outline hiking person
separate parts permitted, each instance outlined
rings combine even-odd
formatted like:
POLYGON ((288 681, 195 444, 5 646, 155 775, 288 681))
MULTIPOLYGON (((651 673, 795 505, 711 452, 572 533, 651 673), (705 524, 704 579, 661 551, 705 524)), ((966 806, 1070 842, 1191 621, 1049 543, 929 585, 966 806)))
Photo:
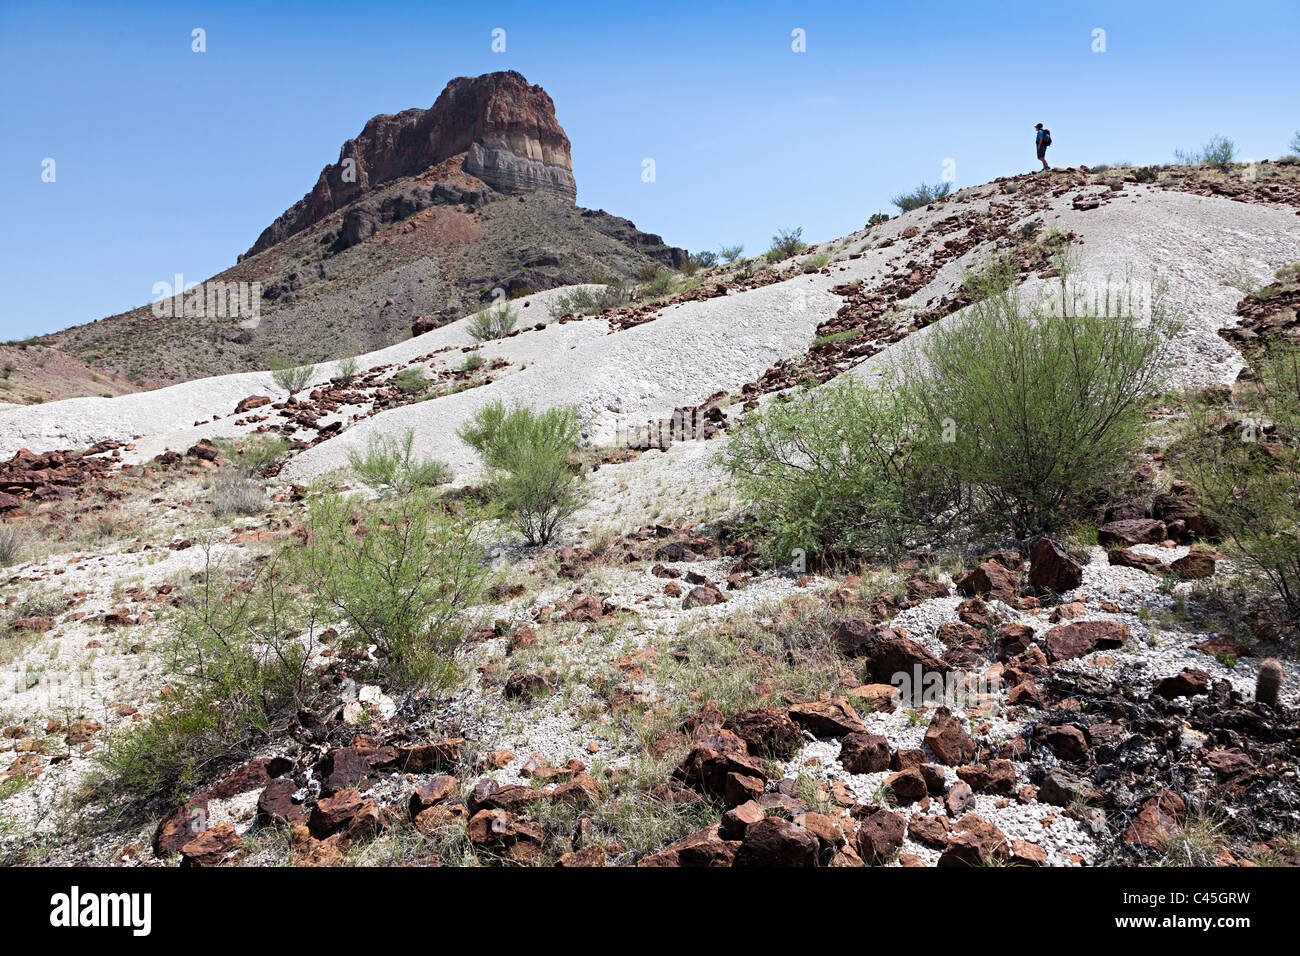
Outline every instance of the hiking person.
POLYGON ((1046 151, 1051 144, 1051 135, 1050 130, 1044 128, 1043 124, 1039 123, 1035 126, 1036 132, 1036 142, 1037 158, 1041 161, 1044 170, 1050 169, 1045 157, 1046 151))

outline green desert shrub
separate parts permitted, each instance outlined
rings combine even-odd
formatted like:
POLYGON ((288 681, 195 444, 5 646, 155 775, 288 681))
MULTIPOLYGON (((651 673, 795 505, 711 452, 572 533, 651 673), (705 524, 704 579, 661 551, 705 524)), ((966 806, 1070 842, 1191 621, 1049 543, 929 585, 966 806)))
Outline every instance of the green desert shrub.
POLYGON ((518 309, 508 302, 500 302, 499 304, 479 312, 470 317, 468 327, 469 334, 477 343, 506 337, 515 330, 519 317, 518 309))
POLYGON ((444 462, 433 459, 419 459, 414 452, 414 431, 408 428, 399 436, 372 433, 363 452, 353 451, 349 453, 349 465, 354 474, 369 487, 385 497, 406 495, 418 489, 432 487, 450 482, 452 477, 451 470, 444 462))
POLYGON ((744 251, 744 244, 722 245, 718 250, 718 254, 728 265, 736 262, 742 255, 744 251))
POLYGON ((268 357, 268 364, 274 384, 292 395, 305 387, 312 377, 313 366, 299 363, 275 355, 268 357))
POLYGON ((895 381, 921 422, 938 469, 969 487, 980 512, 1021 539, 1054 526, 1063 516, 1066 505, 1119 479, 1133 464, 1140 442, 1146 401, 1157 391, 1166 375, 1168 344, 1181 325, 1167 306, 1163 288, 1157 287, 1146 302, 1136 302, 1129 284, 1089 293, 1074 281, 1075 267, 1065 250, 1053 257, 1059 273, 1056 301, 1022 294, 1013 261, 1003 257, 968 275, 965 284, 974 304, 963 314, 931 327, 892 373, 895 381), (1146 307, 1146 319, 1135 313, 1146 307))
POLYGON ((13 524, 0 524, 0 566, 7 566, 16 562, 24 549, 25 541, 25 536, 20 528, 13 524))
POLYGON ((1182 468, 1197 491, 1197 500, 1219 527, 1237 566, 1275 597, 1291 617, 1300 622, 1300 348, 1293 345, 1276 345, 1258 361, 1254 380, 1246 389, 1244 416, 1232 421, 1214 410, 1198 409, 1189 418, 1181 448, 1184 456, 1182 468))
POLYGON ((459 433, 463 441, 480 454, 489 474, 489 493, 502 512, 514 522, 529 544, 547 544, 562 524, 581 504, 576 488, 577 478, 570 459, 581 437, 581 422, 576 410, 570 407, 553 408, 539 413, 527 407, 507 408, 502 402, 494 402, 481 409, 459 433))
POLYGON ((340 379, 344 384, 349 384, 355 380, 357 376, 359 366, 358 359, 354 356, 350 356, 339 359, 336 363, 335 370, 336 377, 340 379))
POLYGON ((472 629, 467 610, 481 599, 489 567, 474 534, 472 515, 447 515, 436 498, 427 491, 416 491, 368 509, 334 494, 313 500, 308 520, 309 538, 290 558, 294 571, 313 601, 314 612, 319 618, 341 619, 346 628, 343 640, 348 647, 374 647, 383 677, 398 686, 449 687, 458 675, 453 653, 472 629))
POLYGON ((886 213, 882 212, 878 212, 871 215, 867 222, 867 228, 871 228, 889 221, 891 217, 886 213))
POLYGON ((906 212, 920 208, 948 195, 951 190, 951 183, 945 181, 933 185, 922 183, 913 191, 896 196, 890 201, 903 212, 906 212))
POLYGON ((414 395, 419 394, 426 390, 431 383, 423 368, 415 366, 402 369, 390 377, 389 382, 404 395, 414 395))
POLYGON ((1208 165, 1222 168, 1233 162, 1236 152, 1235 145, 1232 140, 1222 136, 1215 136, 1200 148, 1188 151, 1180 150, 1175 150, 1175 161, 1181 165, 1208 165))
POLYGON ((232 470, 224 470, 214 478, 212 490, 212 512, 215 517, 224 517, 230 515, 248 516, 259 513, 266 507, 266 498, 260 485, 249 477, 232 470))
POLYGON ((148 800, 187 795, 193 786, 222 766, 247 757, 273 733, 281 716, 292 711, 307 693, 311 670, 308 659, 318 624, 284 562, 275 557, 258 567, 251 577, 236 580, 229 568, 212 562, 210 553, 198 587, 188 594, 169 630, 166 643, 166 674, 177 695, 164 701, 140 727, 111 737, 101 759, 110 789, 148 800))
POLYGON ((781 229, 772 238, 770 246, 765 255, 769 262, 776 262, 784 260, 803 251, 807 247, 802 238, 802 227, 796 227, 792 229, 781 229))
POLYGON ((936 537, 954 503, 944 483, 936 480, 925 454, 929 444, 918 440, 922 423, 897 390, 844 378, 791 400, 775 402, 731 435, 721 459, 759 527, 764 528, 766 557, 774 563, 789 563, 795 552, 896 554, 936 537))

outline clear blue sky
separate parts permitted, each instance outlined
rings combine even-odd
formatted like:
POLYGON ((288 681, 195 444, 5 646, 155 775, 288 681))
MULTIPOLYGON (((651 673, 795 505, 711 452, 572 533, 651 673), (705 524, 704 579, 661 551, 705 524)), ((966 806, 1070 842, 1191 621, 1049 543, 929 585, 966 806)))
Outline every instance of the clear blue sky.
POLYGON ((828 239, 858 228, 898 192, 941 177, 944 159, 953 159, 959 187, 1033 168, 1033 124, 1041 120, 1054 131, 1053 163, 1160 162, 1219 133, 1231 137, 1246 158, 1275 158, 1300 126, 1300 5, 1294 1, 1117 3, 676 3, 384 3, 50 3, 0 3, 0 173, 4 199, 0 255, 0 340, 56 330, 150 302, 152 285, 177 273, 197 282, 231 265, 277 215, 303 195, 371 115, 431 105, 449 78, 512 68, 550 92, 570 139, 580 205, 608 210, 693 251, 735 241, 760 252, 776 229, 801 225, 808 240, 828 239), (207 52, 191 52, 191 29, 205 29, 207 52), (506 53, 491 52, 491 30, 506 30, 506 53), (642 182, 642 159, 656 160, 657 181, 642 182), (790 49, 795 28, 806 31, 806 53, 790 49), (56 182, 40 179, 45 158, 55 159, 56 182), (1092 52, 1095 28, 1105 29, 1105 53, 1092 52))

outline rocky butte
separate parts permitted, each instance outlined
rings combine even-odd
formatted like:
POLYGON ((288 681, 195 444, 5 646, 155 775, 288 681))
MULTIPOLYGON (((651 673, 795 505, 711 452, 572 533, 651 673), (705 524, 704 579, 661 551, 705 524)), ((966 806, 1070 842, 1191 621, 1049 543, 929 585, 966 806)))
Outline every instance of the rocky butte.
POLYGON ((539 85, 532 85, 518 72, 507 71, 452 79, 432 107, 376 116, 367 122, 360 135, 343 143, 338 162, 323 169, 313 190, 273 222, 245 255, 254 255, 294 235, 392 181, 417 174, 436 165, 455 166, 499 192, 512 195, 543 191, 574 203, 576 195, 568 138, 556 119, 552 99, 539 85))

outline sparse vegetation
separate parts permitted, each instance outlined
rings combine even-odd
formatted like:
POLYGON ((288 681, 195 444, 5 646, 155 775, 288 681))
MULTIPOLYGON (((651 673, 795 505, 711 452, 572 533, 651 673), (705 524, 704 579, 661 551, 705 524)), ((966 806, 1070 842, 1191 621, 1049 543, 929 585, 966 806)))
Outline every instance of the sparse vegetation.
POLYGON ((490 308, 476 313, 469 318, 468 331, 473 341, 482 342, 503 338, 513 332, 518 322, 519 310, 508 302, 501 302, 490 308))
POLYGON ((502 403, 496 402, 483 407, 459 434, 462 440, 481 455, 485 466, 491 473, 489 492, 503 513, 515 522, 529 544, 547 544, 561 525, 579 506, 574 469, 569 461, 581 437, 581 422, 574 408, 553 408, 540 413, 524 407, 509 409, 502 403))
POLYGON ((1128 469, 1140 447, 1144 404, 1163 383, 1168 343, 1181 325, 1158 286, 1149 303, 1134 303, 1127 285, 1105 290, 1102 306, 1086 300, 1073 281, 1074 269, 1067 250, 1055 256, 1058 301, 1026 301, 1019 288, 1013 263, 998 258, 966 278, 973 305, 959 320, 938 325, 896 371, 897 381, 922 420, 938 469, 971 491, 975 508, 1022 539, 1057 525, 1071 502, 1112 482, 1128 469), (1146 321, 1136 315, 1135 306, 1149 309, 1146 321))
POLYGON ((371 434, 364 452, 352 452, 349 456, 349 464, 354 474, 370 488, 387 497, 406 495, 418 489, 432 487, 450 482, 452 477, 450 468, 443 462, 433 459, 418 459, 414 450, 414 431, 408 428, 399 436, 383 434, 371 434))
POLYGON ((1238 564, 1249 577, 1272 594, 1294 620, 1300 621, 1300 497, 1295 493, 1300 484, 1300 347, 1278 344, 1258 361, 1255 379, 1244 391, 1236 417, 1201 408, 1189 416, 1181 448, 1185 471, 1198 491, 1198 499, 1220 526, 1238 564))
POLYGON ((951 183, 945 181, 932 185, 922 183, 913 191, 895 196, 891 201, 895 205, 903 212, 907 212, 920 208, 948 195, 951 190, 951 183))
POLYGON ((266 507, 266 499, 261 487, 247 476, 231 471, 222 471, 214 480, 212 490, 212 512, 215 517, 224 517, 230 515, 249 516, 260 512, 266 507))
POLYGON ((934 536, 937 520, 951 505, 917 453, 925 449, 913 437, 920 423, 898 393, 845 379, 791 401, 775 403, 732 435, 722 461, 753 512, 756 525, 766 530, 766 556, 772 563, 789 564, 795 552, 895 554, 934 536))
POLYGON ((6 566, 16 563, 24 549, 26 539, 24 533, 17 524, 0 524, 0 566, 6 566))
POLYGON ((770 246, 765 255, 769 262, 778 262, 789 258, 803 251, 806 246, 802 239, 802 227, 797 227, 793 229, 783 229, 777 232, 772 238, 770 246))
POLYGON ((415 366, 410 366, 399 371, 392 376, 389 381, 403 395, 416 395, 425 391, 431 383, 423 367, 415 366))
POLYGON ((473 532, 473 515, 448 516, 428 491, 413 491, 367 511, 335 494, 313 500, 308 523, 311 533, 306 544, 287 556, 313 602, 314 615, 323 619, 341 618, 347 628, 343 638, 345 646, 363 648, 373 644, 381 654, 376 666, 397 686, 446 687, 454 681, 457 672, 452 653, 471 628, 464 618, 467 608, 479 601, 489 568, 473 532))
POLYGON ((267 361, 267 365, 271 372, 271 376, 275 385, 292 395, 304 388, 311 378, 313 373, 313 366, 295 362, 276 356, 270 356, 267 361))
POLYGON ((735 263, 742 255, 744 251, 744 244, 722 245, 718 251, 718 255, 728 264, 735 263))
POLYGON ((336 364, 335 371, 336 376, 345 384, 350 384, 356 379, 358 371, 358 359, 354 356, 349 356, 339 360, 336 364))
POLYGON ((1175 150, 1175 160, 1180 165, 1206 165, 1223 168, 1232 163, 1236 154, 1236 148, 1232 140, 1222 136, 1214 136, 1201 148, 1188 151, 1180 150, 1175 150))
POLYGON ((170 630, 168 676, 179 688, 179 697, 156 710, 141 727, 112 737, 100 760, 108 773, 108 787, 147 801, 177 797, 217 767, 247 755, 271 732, 274 719, 300 699, 306 687, 308 652, 316 636, 316 623, 281 562, 272 560, 243 581, 230 579, 230 569, 213 564, 210 552, 195 600, 185 607, 170 630))

